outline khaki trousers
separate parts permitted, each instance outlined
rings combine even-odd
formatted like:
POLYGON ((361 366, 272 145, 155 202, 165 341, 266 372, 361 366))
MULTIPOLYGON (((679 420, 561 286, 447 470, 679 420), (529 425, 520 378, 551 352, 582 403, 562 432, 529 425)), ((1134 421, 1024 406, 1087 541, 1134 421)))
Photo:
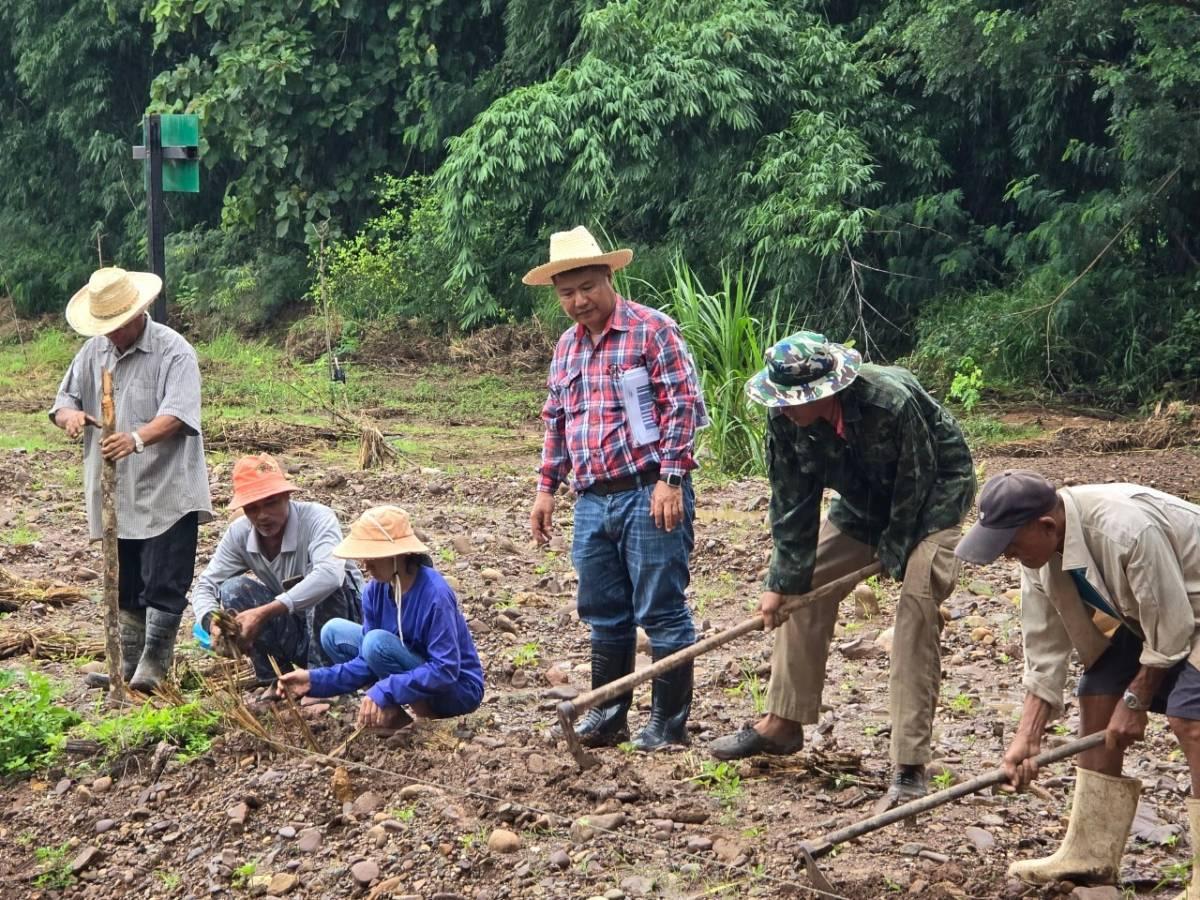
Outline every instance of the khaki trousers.
MULTIPOLYGON (((955 527, 931 534, 917 545, 907 561, 899 602, 896 611, 889 683, 889 713, 891 721, 891 758, 896 765, 925 765, 931 760, 930 748, 932 724, 940 689, 940 634, 943 624, 938 606, 952 593, 961 566, 953 551, 962 533, 955 527)), ((807 724, 818 722, 828 654, 840 602, 834 600, 795 611, 776 633, 767 706, 769 712, 786 719, 807 724)), ((875 548, 853 539, 825 520, 820 532, 812 583, 814 588, 868 565, 876 556, 875 548)))

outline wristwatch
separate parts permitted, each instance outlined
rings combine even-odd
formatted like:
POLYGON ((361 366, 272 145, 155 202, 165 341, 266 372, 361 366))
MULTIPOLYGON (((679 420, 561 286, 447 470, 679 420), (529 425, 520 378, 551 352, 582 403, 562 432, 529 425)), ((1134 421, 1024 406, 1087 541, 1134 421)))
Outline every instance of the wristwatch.
POLYGON ((134 442, 134 452, 139 454, 143 452, 145 448, 145 443, 137 431, 131 432, 131 436, 134 442))
POLYGON ((1123 702, 1130 710, 1137 711, 1150 711, 1150 703, 1143 703, 1139 697, 1130 690, 1126 690, 1123 695, 1123 702))
POLYGON ((679 474, 669 474, 664 476, 662 480, 670 487, 680 487, 683 482, 683 476, 679 474))

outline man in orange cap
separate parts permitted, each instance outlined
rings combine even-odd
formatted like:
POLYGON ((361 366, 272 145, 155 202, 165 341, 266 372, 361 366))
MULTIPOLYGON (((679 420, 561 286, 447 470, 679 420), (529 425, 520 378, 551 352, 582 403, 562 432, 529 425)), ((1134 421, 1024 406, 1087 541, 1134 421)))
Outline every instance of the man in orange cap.
POLYGON ((239 646, 251 656, 260 683, 273 682, 274 672, 267 657, 274 657, 283 671, 328 662, 320 647, 320 630, 327 621, 337 618, 361 621, 362 576, 355 564, 332 556, 343 536, 335 512, 320 503, 293 501, 290 495, 297 490, 269 454, 239 458, 232 473, 234 492, 229 506, 245 513, 228 527, 192 593, 191 604, 198 623, 215 638, 221 633, 213 615, 220 607, 236 615, 239 646))

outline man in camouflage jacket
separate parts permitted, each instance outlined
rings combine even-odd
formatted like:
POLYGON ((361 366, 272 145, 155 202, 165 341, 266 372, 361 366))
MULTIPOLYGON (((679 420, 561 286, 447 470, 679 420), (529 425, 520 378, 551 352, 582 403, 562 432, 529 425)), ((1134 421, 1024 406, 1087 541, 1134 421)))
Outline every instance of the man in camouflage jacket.
POLYGON ((758 753, 791 754, 803 746, 803 724, 818 722, 828 651, 837 617, 838 601, 806 607, 781 620, 778 611, 783 600, 839 578, 879 559, 886 573, 904 581, 896 611, 889 689, 892 758, 896 768, 892 785, 878 810, 925 794, 932 725, 940 684, 940 603, 952 592, 960 568, 953 551, 961 535, 960 524, 974 497, 976 482, 970 453, 957 422, 924 391, 912 374, 901 368, 862 364, 858 352, 802 331, 769 348, 766 367, 747 383, 747 395, 770 410, 766 452, 771 488, 770 517, 774 550, 759 607, 768 627, 780 626, 774 648, 767 714, 754 725, 715 741, 711 749, 716 757, 729 760, 758 753), (836 491, 824 523, 820 516, 824 488, 836 491))

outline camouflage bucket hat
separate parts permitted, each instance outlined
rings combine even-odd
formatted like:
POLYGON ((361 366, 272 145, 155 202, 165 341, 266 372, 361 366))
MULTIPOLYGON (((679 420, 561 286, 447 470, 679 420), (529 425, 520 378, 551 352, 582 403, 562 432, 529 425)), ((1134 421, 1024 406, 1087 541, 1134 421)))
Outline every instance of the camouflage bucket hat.
POLYGON ((861 361, 860 353, 845 346, 827 341, 823 335, 802 330, 769 347, 765 354, 766 367, 748 380, 745 390, 749 399, 766 407, 781 407, 805 404, 829 397, 848 386, 857 376, 861 361))

